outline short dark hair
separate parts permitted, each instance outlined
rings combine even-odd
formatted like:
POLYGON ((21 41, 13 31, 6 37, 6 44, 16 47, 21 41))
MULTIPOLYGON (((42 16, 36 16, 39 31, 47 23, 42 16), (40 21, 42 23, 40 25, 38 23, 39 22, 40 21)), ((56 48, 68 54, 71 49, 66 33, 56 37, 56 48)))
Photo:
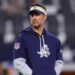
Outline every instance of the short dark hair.
POLYGON ((45 6, 41 4, 35 3, 36 4, 32 4, 30 7, 36 6, 40 6, 41 7, 45 10, 46 10, 46 7, 45 6))

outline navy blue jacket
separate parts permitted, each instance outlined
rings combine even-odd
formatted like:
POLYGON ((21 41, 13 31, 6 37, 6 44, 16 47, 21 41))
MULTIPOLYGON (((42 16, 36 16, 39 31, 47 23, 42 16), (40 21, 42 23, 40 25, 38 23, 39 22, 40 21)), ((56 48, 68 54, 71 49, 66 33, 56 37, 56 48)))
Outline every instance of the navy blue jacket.
POLYGON ((55 36, 48 32, 44 29, 43 32, 41 36, 37 34, 37 33, 32 30, 32 27, 28 27, 28 28, 21 32, 19 36, 17 38, 15 44, 16 44, 14 50, 14 59, 17 58, 23 58, 27 60, 27 63, 32 70, 33 70, 33 74, 31 75, 56 75, 54 68, 55 64, 55 61, 58 60, 62 60, 62 53, 60 51, 61 46, 60 42, 55 36), (43 48, 43 44, 43 38, 46 45, 45 53, 44 51, 42 54, 43 49, 42 50, 41 52, 40 48, 40 41, 41 43, 41 48, 43 48), (43 37, 42 39, 42 35, 43 35, 43 37), (41 38, 41 42, 40 40, 41 38))

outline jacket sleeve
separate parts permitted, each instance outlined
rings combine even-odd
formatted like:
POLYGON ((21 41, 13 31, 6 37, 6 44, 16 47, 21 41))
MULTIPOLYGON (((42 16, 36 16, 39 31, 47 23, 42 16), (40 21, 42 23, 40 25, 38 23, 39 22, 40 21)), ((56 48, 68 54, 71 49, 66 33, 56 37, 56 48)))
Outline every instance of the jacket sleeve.
POLYGON ((23 38, 23 37, 20 36, 22 35, 19 35, 16 40, 14 45, 13 54, 13 64, 15 68, 16 69, 23 75, 32 75, 32 70, 28 65, 26 62, 27 60, 27 50, 25 42, 23 38))
POLYGON ((13 55, 13 59, 19 58, 23 58, 27 59, 27 50, 25 42, 23 39, 23 38, 20 34, 16 39, 14 44, 13 55))
POLYGON ((26 60, 27 59, 22 58, 18 58, 13 60, 13 64, 16 70, 17 70, 23 75, 32 75, 32 69, 27 65, 26 60))
POLYGON ((61 75, 60 74, 63 68, 63 61, 62 52, 60 40, 57 45, 56 58, 55 65, 54 69, 55 69, 57 75, 61 75))

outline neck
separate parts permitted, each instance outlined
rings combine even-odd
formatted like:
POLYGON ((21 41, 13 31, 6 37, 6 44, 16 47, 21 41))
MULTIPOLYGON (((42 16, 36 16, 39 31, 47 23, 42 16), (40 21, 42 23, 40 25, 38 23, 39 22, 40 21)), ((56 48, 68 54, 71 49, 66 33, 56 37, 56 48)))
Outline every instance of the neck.
POLYGON ((37 29, 36 29, 33 27, 32 26, 33 31, 37 33, 41 36, 44 28, 45 27, 41 26, 37 29))

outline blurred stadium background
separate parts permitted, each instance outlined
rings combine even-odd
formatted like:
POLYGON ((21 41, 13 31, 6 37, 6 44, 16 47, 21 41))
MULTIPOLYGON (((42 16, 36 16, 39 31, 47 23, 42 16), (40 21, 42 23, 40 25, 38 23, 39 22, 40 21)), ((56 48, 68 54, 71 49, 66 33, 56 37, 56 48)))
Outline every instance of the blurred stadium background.
POLYGON ((12 56, 13 52, 13 46, 15 38, 16 38, 20 31, 24 29, 30 25, 29 22, 29 18, 28 14, 29 6, 32 4, 37 3, 41 3, 45 5, 47 9, 48 13, 48 18, 46 22, 46 26, 45 26, 48 30, 50 32, 57 36, 60 40, 62 44, 63 48, 62 47, 63 51, 64 65, 64 66, 63 70, 61 74, 62 75, 75 75, 75 0, 0 0, 0 75, 18 75, 18 74, 17 70, 16 72, 12 64, 13 54, 12 56))

